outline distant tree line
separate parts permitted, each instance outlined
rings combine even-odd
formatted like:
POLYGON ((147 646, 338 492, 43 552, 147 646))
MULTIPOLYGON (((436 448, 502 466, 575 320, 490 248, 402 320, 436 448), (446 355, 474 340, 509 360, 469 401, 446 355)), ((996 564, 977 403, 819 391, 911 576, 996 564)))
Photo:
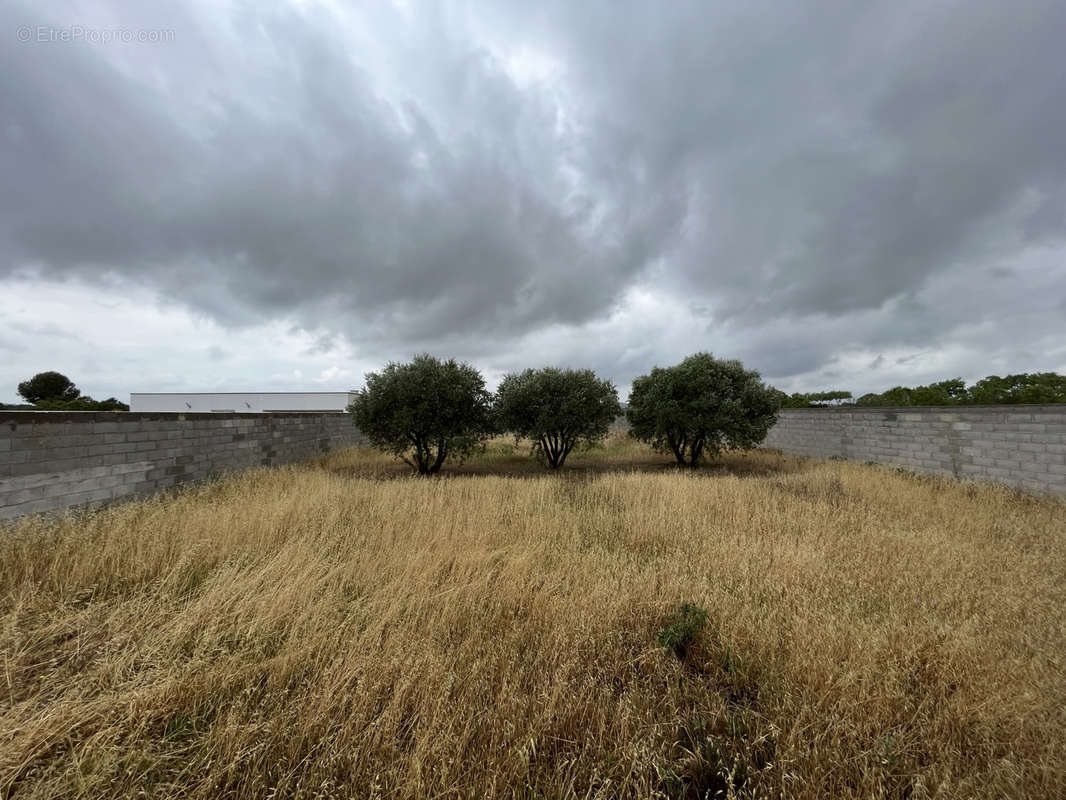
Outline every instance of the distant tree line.
POLYGON ((0 409, 11 410, 87 411, 129 411, 129 406, 113 397, 100 401, 95 400, 90 396, 84 395, 68 377, 56 371, 39 372, 31 378, 18 384, 17 393, 27 402, 23 404, 0 404, 0 409))
MULTIPOLYGON (((401 459, 422 476, 437 473, 449 458, 461 460, 493 435, 508 434, 531 442, 531 454, 551 469, 561 468, 574 448, 603 439, 622 411, 615 386, 587 369, 563 369, 548 366, 505 375, 495 395, 486 390, 481 374, 471 365, 420 354, 408 363, 389 363, 382 371, 367 373, 366 384, 348 407, 354 423, 374 446, 401 459)), ((739 361, 719 360, 706 353, 698 353, 671 367, 657 367, 634 381, 625 412, 633 436, 674 457, 679 464, 692 467, 726 449, 752 447, 760 443, 776 420, 778 398, 775 390, 761 382, 758 372, 745 370, 739 361)))
POLYGON ((834 391, 806 394, 777 392, 779 404, 785 408, 805 408, 844 404, 864 406, 931 406, 954 405, 1037 404, 1066 403, 1066 377, 1053 372, 1012 374, 1005 377, 989 376, 968 386, 961 377, 913 387, 898 386, 881 393, 867 393, 855 399, 848 391, 834 391))
POLYGON ((817 407, 829 405, 851 404, 855 403, 851 391, 837 390, 814 393, 794 393, 790 395, 775 389, 781 408, 802 408, 817 407))

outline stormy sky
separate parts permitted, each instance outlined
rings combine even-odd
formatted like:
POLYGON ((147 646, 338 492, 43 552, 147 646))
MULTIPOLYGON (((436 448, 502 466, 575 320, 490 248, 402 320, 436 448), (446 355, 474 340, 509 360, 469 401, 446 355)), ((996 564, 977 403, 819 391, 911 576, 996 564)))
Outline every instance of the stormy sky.
POLYGON ((4 2, 0 11, 0 401, 16 402, 15 384, 38 371, 57 368, 97 398, 133 391, 339 389, 360 386, 364 372, 423 351, 473 362, 493 384, 505 371, 549 364, 592 367, 627 390, 632 377, 701 349, 740 360, 786 391, 844 388, 862 392, 950 377, 1066 369, 1066 10, 1064 2, 738 0, 734 2, 374 2, 4 2))

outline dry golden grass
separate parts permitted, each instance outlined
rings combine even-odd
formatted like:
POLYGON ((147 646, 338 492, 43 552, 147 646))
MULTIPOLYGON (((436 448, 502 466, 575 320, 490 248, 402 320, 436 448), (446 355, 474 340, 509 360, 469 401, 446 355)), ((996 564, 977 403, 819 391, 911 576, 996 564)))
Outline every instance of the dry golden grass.
POLYGON ((667 469, 663 458, 624 442, 574 458, 565 474, 544 474, 499 441, 481 459, 436 480, 405 477, 387 458, 354 450, 289 468, 255 470, 178 494, 57 520, 29 519, 0 534, 0 797, 304 797, 698 797, 707 792, 743 797, 1066 797, 1066 503, 851 464, 806 462, 769 453, 739 454, 696 474, 667 469), (657 633, 682 601, 706 608, 708 624, 683 659, 657 645, 657 633))

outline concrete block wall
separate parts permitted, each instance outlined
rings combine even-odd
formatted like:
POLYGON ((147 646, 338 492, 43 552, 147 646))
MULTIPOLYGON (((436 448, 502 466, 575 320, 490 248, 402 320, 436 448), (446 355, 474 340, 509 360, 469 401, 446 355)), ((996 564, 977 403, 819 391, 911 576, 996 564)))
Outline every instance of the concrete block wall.
POLYGON ((878 408, 866 407, 844 407, 782 410, 764 445, 789 453, 820 458, 834 457, 896 465, 933 474, 993 481, 1028 490, 1066 495, 1066 405, 967 406, 878 408))
POLYGON ((152 492, 250 466, 289 463, 364 441, 345 413, 282 413, 264 414, 128 412, 44 412, 0 411, 0 519, 74 506, 101 504, 115 499, 152 492))

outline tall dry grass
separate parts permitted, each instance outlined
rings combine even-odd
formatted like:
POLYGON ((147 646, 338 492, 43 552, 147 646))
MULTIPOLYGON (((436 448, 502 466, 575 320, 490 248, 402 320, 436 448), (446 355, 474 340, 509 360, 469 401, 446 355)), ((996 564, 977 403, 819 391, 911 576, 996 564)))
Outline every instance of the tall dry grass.
POLYGON ((564 475, 537 472, 503 442, 459 472, 433 480, 404 477, 383 457, 353 450, 307 465, 253 471, 186 492, 63 519, 26 520, 0 535, 0 797, 302 797, 697 797, 716 792, 737 797, 1066 797, 1066 504, 1001 490, 912 477, 877 468, 745 453, 697 474, 662 468, 663 459, 626 444, 580 455, 564 475), (682 601, 706 608, 709 623, 682 659, 657 644, 657 633, 682 601))

